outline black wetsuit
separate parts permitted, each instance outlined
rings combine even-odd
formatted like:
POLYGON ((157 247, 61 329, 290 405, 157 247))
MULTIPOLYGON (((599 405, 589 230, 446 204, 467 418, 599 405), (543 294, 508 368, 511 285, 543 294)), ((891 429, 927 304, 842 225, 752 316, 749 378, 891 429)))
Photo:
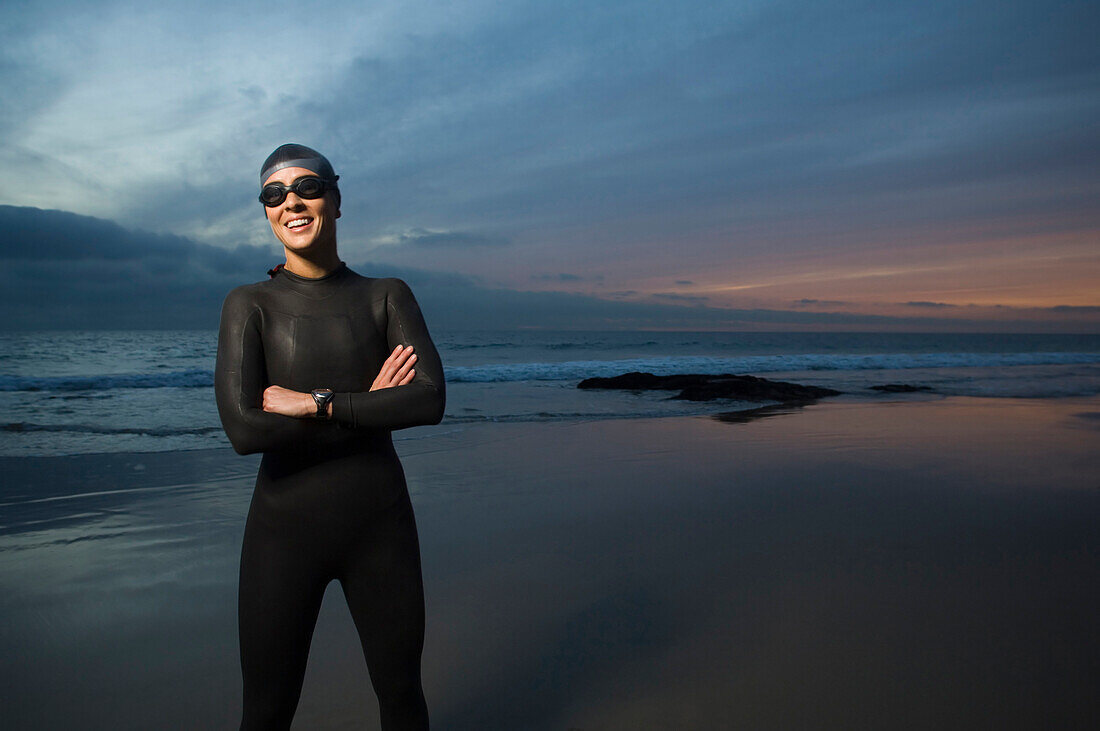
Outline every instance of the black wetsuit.
POLYGON ((425 729, 429 726, 419 670, 424 630, 424 608, 418 538, 403 471, 390 439, 390 430, 440 422, 446 397, 441 362, 412 293, 402 280, 364 278, 343 266, 319 280, 304 278, 282 269, 270 280, 233 289, 223 304, 214 388, 222 423, 233 446, 240 454, 263 452, 244 535, 239 584, 239 622, 244 691, 243 729, 289 728, 298 701, 314 626, 326 584, 339 579, 363 646, 384 729, 425 729), (332 420, 294 418, 262 411, 262 392, 271 384, 306 393, 315 388, 333 388, 332 420), (368 391, 385 360, 398 344, 412 345, 417 356, 415 379, 407 385, 368 391))

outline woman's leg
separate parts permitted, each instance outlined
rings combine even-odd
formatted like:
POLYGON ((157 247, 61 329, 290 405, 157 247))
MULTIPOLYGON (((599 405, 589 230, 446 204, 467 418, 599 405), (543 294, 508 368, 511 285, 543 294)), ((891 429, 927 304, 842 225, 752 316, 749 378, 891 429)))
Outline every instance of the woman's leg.
POLYGON ((287 537, 265 528, 250 512, 246 526, 242 552, 239 591, 239 624, 241 659, 244 685, 242 731, 289 729, 300 696, 312 635, 328 578, 324 576, 302 546, 287 541, 287 537))
POLYGON ((412 507, 406 490, 400 499, 364 528, 362 538, 348 557, 340 577, 346 599, 358 631, 374 688, 379 700, 382 730, 387 731, 422 731, 428 729, 428 715, 421 682, 421 658, 424 636, 424 600, 418 539, 412 507))

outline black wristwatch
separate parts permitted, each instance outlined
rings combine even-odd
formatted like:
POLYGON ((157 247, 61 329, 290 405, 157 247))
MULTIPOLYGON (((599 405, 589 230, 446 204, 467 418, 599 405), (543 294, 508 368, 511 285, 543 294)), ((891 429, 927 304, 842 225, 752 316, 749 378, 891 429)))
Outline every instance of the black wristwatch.
POLYGON ((334 396, 334 392, 330 389, 324 388, 322 389, 312 389, 311 394, 317 405, 316 418, 321 419, 328 419, 327 406, 334 396))

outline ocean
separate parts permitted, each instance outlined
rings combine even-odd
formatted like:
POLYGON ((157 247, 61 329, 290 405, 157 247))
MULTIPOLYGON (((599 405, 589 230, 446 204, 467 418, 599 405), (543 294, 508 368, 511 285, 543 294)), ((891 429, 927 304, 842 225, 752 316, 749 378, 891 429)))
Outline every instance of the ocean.
MULTIPOLYGON (((668 392, 581 391, 575 387, 583 378, 639 371, 657 373, 740 373, 830 387, 844 392, 842 399, 941 398, 947 396, 1053 398, 1100 395, 1100 335, 1014 334, 636 332, 556 331, 526 330, 433 333, 445 367, 449 398, 444 424, 587 420, 696 415, 754 408, 761 404, 731 401, 699 403, 670 400, 668 392), (911 395, 882 394, 869 388, 886 382, 927 386, 932 390, 911 395)), ((188 450, 229 446, 218 419, 212 386, 217 337, 216 331, 85 331, 0 334, 0 456, 31 456, 188 450)), ((419 439, 431 433, 415 429, 394 433, 397 440, 419 439)))

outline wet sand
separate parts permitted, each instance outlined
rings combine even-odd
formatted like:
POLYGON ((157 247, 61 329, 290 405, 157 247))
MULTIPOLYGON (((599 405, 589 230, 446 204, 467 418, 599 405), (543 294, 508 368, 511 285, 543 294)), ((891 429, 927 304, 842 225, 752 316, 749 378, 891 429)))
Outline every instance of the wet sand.
MULTIPOLYGON (((1042 401, 950 398, 878 403, 824 403, 743 423, 724 423, 708 417, 531 424, 444 425, 399 442, 421 534, 428 616, 423 676, 435 729, 455 729, 982 728, 1092 728, 1099 719, 1094 698, 1100 685, 1100 630, 1095 619, 1100 590, 1100 399, 1042 401)), ((6 727, 25 729, 236 728, 240 693, 235 617, 237 559, 257 458, 215 451, 0 460, 6 477, 0 500, 0 695, 6 727)), ((331 585, 321 612, 295 729, 377 729, 377 710, 339 586, 331 585)))

